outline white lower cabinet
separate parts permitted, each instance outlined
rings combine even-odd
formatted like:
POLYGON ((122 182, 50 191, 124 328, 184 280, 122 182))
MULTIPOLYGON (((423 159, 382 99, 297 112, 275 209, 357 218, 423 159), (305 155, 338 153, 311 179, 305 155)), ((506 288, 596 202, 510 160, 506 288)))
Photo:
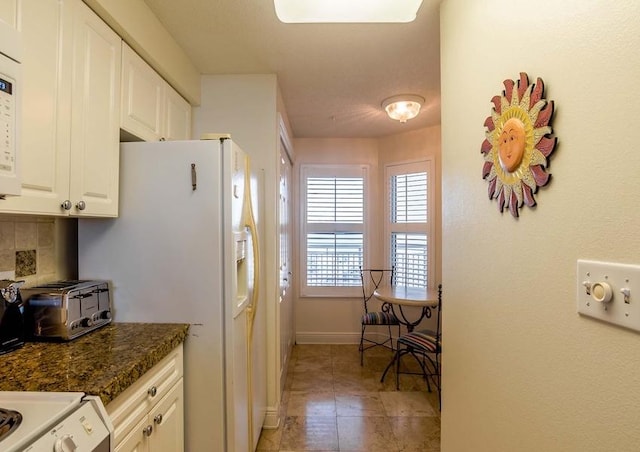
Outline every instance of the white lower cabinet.
POLYGON ((184 408, 183 385, 183 379, 181 378, 151 412, 148 417, 148 423, 146 429, 152 426, 152 430, 148 437, 150 452, 172 452, 183 451, 184 447, 184 408))
POLYGON ((183 355, 182 344, 105 407, 114 425, 114 452, 184 452, 184 420, 183 355))
POLYGON ((152 411, 133 427, 127 436, 116 445, 114 452, 175 452, 184 450, 184 419, 183 396, 183 381, 181 378, 152 411))
POLYGON ((125 438, 120 441, 114 449, 114 452, 145 452, 149 450, 147 437, 142 433, 148 424, 148 420, 145 416, 139 423, 134 426, 132 430, 125 438))

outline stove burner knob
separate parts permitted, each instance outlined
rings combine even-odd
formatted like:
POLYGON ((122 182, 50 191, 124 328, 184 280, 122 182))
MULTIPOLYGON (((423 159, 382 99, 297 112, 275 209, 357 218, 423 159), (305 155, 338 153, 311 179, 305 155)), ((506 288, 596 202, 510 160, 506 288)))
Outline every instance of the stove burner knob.
POLYGON ((57 439, 54 445, 54 452, 73 452, 77 450, 77 446, 70 435, 66 435, 61 438, 57 439))

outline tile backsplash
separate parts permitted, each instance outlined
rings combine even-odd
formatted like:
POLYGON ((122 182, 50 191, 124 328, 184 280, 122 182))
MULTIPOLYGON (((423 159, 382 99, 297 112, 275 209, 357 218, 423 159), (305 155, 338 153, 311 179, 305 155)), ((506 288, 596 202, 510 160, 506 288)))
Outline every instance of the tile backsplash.
POLYGON ((22 251, 15 251, 16 258, 15 267, 15 276, 19 278, 22 277, 36 275, 37 269, 36 263, 37 261, 37 257, 36 250, 26 250, 22 251))
MULTIPOLYGON (((0 215, 0 271, 5 275, 9 272, 15 272, 15 280, 25 280, 27 286, 52 281, 66 277, 68 272, 66 268, 60 268, 58 256, 62 257, 62 267, 66 267, 63 256, 59 255, 61 250, 64 254, 65 250, 57 247, 65 248, 68 234, 60 233, 62 220, 45 217, 26 217, 4 216, 0 215)), ((69 229, 69 224, 63 224, 62 231, 69 229)))

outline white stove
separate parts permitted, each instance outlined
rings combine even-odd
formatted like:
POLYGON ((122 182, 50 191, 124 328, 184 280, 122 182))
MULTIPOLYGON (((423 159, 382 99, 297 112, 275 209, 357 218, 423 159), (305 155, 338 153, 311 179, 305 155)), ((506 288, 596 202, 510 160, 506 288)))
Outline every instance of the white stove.
POLYGON ((4 452, 69 452, 75 451, 102 452, 111 452, 113 427, 99 397, 86 395, 79 392, 0 392, 0 416, 9 416, 8 422, 0 418, 0 449, 4 452))

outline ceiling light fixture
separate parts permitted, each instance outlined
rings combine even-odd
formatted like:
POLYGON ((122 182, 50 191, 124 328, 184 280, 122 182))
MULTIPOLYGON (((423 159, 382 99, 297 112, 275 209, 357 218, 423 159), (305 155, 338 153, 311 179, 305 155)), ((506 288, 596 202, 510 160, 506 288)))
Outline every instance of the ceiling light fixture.
POLYGON ((416 95, 398 95, 386 99, 382 102, 382 106, 385 110, 390 118, 404 123, 417 116, 420 111, 422 105, 426 101, 423 97, 416 95))
POLYGON ((388 23, 392 22, 405 23, 415 20, 417 12, 423 0, 283 0, 274 0, 276 14, 280 21, 287 23, 364 23, 368 22, 381 23, 388 23))

